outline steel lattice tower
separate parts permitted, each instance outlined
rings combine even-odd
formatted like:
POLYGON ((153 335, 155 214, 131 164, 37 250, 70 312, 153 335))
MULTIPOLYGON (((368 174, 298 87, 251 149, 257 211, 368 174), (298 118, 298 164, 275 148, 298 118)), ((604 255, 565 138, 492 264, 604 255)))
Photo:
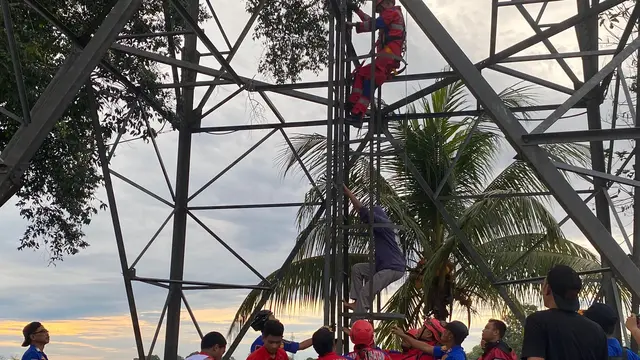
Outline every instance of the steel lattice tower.
MULTIPOLYGON (((604 96, 615 76, 615 108, 621 87, 634 117, 636 112, 621 72, 621 64, 640 47, 640 39, 630 40, 640 10, 634 6, 616 47, 603 50, 598 42, 598 15, 624 2, 620 0, 576 0, 578 13, 554 24, 541 25, 540 20, 549 0, 491 0, 490 55, 474 65, 434 14, 431 1, 399 0, 411 20, 427 37, 454 71, 447 72, 420 73, 398 76, 390 82, 442 79, 402 99, 372 111, 373 124, 404 119, 391 113, 461 78, 478 102, 478 110, 449 116, 484 114, 490 116, 521 159, 528 163, 568 215, 561 223, 572 220, 603 258, 603 294, 609 303, 617 303, 617 287, 612 280, 614 276, 628 287, 637 300, 640 293, 639 247, 634 246, 632 257, 628 256, 611 235, 610 200, 607 190, 614 181, 636 187, 640 182, 611 173, 611 166, 607 168, 603 142, 640 138, 634 118, 634 127, 603 127, 601 107, 604 96), (509 75, 557 92, 563 100, 559 103, 526 108, 508 108, 482 74, 489 70, 509 75), (536 34, 497 51, 498 8, 516 8, 536 34), (590 142, 593 167, 581 168, 550 158, 541 144, 590 142), (573 81, 575 87, 569 88, 509 67, 505 63, 554 59, 573 81), (555 132, 547 130, 571 109, 586 108, 587 130, 555 132), (558 53, 550 37, 575 28, 580 52, 558 53), (573 172, 593 180, 593 190, 585 200, 562 175, 561 171, 573 172), (514 114, 520 112, 546 113, 545 119, 529 132, 514 114), (551 54, 514 56, 539 43, 544 44, 551 54), (582 81, 564 59, 582 58, 582 81), (523 5, 540 3, 544 9, 535 20, 523 5), (595 215, 586 205, 595 198, 595 215), (612 56, 601 67, 599 57, 612 56)), ((333 185, 342 185, 354 157, 361 156, 367 145, 372 165, 379 156, 374 153, 381 141, 386 141, 401 154, 403 145, 386 130, 381 134, 369 133, 358 139, 343 125, 344 101, 348 88, 345 78, 355 64, 351 38, 344 26, 346 1, 330 0, 328 6, 332 16, 330 23, 330 61, 328 81, 279 85, 253 80, 235 73, 231 61, 257 19, 257 12, 252 15, 235 43, 226 51, 221 51, 195 21, 199 0, 170 1, 192 30, 187 34, 165 33, 160 36, 185 36, 181 59, 125 46, 116 41, 125 25, 140 8, 142 0, 118 0, 92 37, 79 37, 35 0, 24 1, 74 42, 77 51, 70 55, 33 107, 26 103, 19 59, 11 29, 9 1, 0 0, 18 88, 23 104, 22 109, 0 109, 3 121, 20 120, 23 124, 0 155, 0 197, 2 205, 19 190, 21 177, 38 148, 97 67, 115 72, 104 56, 111 50, 137 56, 183 70, 180 78, 173 81, 184 93, 178 112, 168 112, 125 78, 121 81, 143 101, 164 116, 179 133, 174 199, 168 204, 174 209, 170 279, 139 278, 127 258, 109 164, 113 151, 108 152, 100 131, 96 133, 100 156, 139 357, 144 359, 146 350, 141 335, 131 282, 140 281, 168 288, 164 360, 176 359, 180 330, 180 310, 183 303, 192 314, 182 291, 190 288, 235 289, 242 285, 195 282, 183 279, 187 218, 196 220, 188 202, 202 190, 189 189, 193 134, 215 131, 265 129, 281 133, 289 142, 285 129, 309 126, 326 126, 330 145, 327 157, 328 175, 333 185), (209 127, 201 126, 202 108, 195 105, 194 86, 222 86, 238 88, 231 96, 214 106, 212 111, 243 91, 256 93, 280 122, 276 123, 209 127), (327 120, 287 122, 268 96, 270 92, 327 106, 327 120), (221 68, 216 69, 199 64, 198 41, 219 63, 221 68), (311 88, 327 88, 327 97, 312 95, 301 90, 311 88), (197 82, 197 74, 213 76, 214 82, 197 82), (357 144, 357 149, 351 150, 350 144, 357 144)), ((331 221, 327 233, 334 247, 326 249, 324 322, 337 323, 339 330, 345 323, 337 306, 346 295, 347 248, 344 215, 348 209, 341 191, 331 189, 318 207, 314 222, 327 213, 331 221)), ((520 318, 525 318, 507 285, 514 282, 499 278, 459 228, 455 219, 449 215, 438 197, 439 190, 430 188, 415 166, 406 158, 408 167, 458 239, 462 252, 493 284, 511 310, 520 318)), ((309 234, 310 226, 301 233, 274 279, 245 287, 264 290, 253 315, 267 303, 272 286, 287 269, 309 234)), ((230 346, 227 356, 231 355, 248 329, 247 323, 230 346)), ((285 206, 276 204, 244 204, 235 208, 285 206)), ((94 126, 99 130, 98 107, 94 107, 94 126)), ((240 259, 239 255, 221 239, 216 238, 240 259)), ((372 314, 372 318, 385 319, 385 314, 372 314)), ((631 153, 622 168, 635 158, 631 153)), ((248 151, 226 168, 232 168, 248 151)), ((262 9, 267 2, 262 0, 256 10, 262 9)), ((371 199, 376 196, 371 185, 371 199)), ((159 36, 155 34, 138 34, 142 36, 159 36)), ((310 182, 315 182, 305 169, 310 182)), ((250 268, 251 262, 241 259, 250 268)))

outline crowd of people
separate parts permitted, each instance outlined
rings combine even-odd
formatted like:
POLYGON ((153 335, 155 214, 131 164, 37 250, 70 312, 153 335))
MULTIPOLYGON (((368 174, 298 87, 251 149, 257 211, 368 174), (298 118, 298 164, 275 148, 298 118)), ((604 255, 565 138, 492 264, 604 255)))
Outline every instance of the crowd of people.
MULTIPOLYGON (((369 264, 354 264, 351 273, 351 297, 354 302, 344 302, 345 309, 355 310, 349 327, 344 329, 353 344, 353 351, 341 355, 337 354, 335 346, 337 334, 329 327, 323 327, 314 332, 312 338, 299 342, 283 340, 284 326, 270 310, 261 310, 251 321, 251 327, 260 334, 252 344, 247 360, 289 360, 287 352, 293 353, 313 347, 318 356, 318 360, 466 360, 467 356, 462 346, 469 333, 467 326, 459 321, 443 321, 428 316, 420 328, 404 329, 395 326, 391 331, 400 340, 402 350, 382 349, 376 345, 374 327, 370 321, 364 319, 374 295, 403 276, 405 269, 405 259, 398 245, 396 232, 392 226, 377 226, 373 228, 375 245, 375 270, 371 273, 369 264), (370 294, 369 280, 373 282, 374 294, 370 294)), ((613 334, 619 320, 615 310, 605 303, 594 303, 586 311, 580 311, 580 293, 582 289, 582 280, 570 266, 556 265, 548 273, 542 285, 542 299, 546 310, 536 312, 526 317, 521 354, 516 354, 503 339, 508 330, 505 323, 497 319, 490 319, 482 331, 481 347, 484 353, 476 360, 515 360, 519 358, 529 360, 640 360, 640 356, 621 345, 613 334)), ((45 345, 49 343, 49 332, 40 322, 32 322, 23 329, 24 341, 22 345, 28 347, 21 360, 48 360, 44 351, 45 345)), ((226 341, 223 335, 217 332, 210 332, 202 338, 200 351, 189 355, 186 360, 221 360, 226 350, 226 341)), ((379 224, 393 224, 381 206, 374 206, 371 215, 368 207, 363 205, 348 188, 344 187, 345 194, 350 200, 363 223, 372 220, 379 224)), ((631 314, 624 324, 636 342, 640 343, 640 331, 636 315, 631 314)))

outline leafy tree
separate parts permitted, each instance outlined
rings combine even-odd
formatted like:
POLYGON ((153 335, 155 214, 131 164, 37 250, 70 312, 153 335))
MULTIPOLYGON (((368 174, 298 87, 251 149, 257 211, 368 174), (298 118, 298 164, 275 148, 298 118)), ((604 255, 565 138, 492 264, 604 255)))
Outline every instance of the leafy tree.
POLYGON ((467 359, 470 360, 477 360, 483 354, 483 350, 481 346, 478 344, 473 347, 471 351, 467 353, 467 359))
MULTIPOLYGON (((493 271, 509 280, 543 275, 556 263, 568 264, 577 269, 593 269, 599 266, 597 258, 585 248, 565 239, 555 219, 546 207, 545 198, 494 196, 503 194, 546 191, 544 186, 525 162, 516 160, 500 170, 495 162, 503 143, 495 126, 485 117, 456 120, 444 117, 391 123, 390 128, 395 138, 405 144, 405 155, 409 157, 433 190, 439 185, 459 150, 460 157, 441 192, 443 203, 493 271), (546 239, 527 256, 507 272, 507 268, 546 234, 546 239), (466 147, 461 146, 476 120, 481 121, 466 147)), ((479 306, 487 306, 502 312, 504 304, 493 287, 461 251, 457 239, 446 227, 442 218, 408 169, 400 153, 391 152, 388 144, 383 144, 383 150, 390 154, 382 158, 380 168, 381 202, 395 222, 405 228, 399 239, 412 268, 408 276, 384 307, 385 312, 405 314, 406 320, 402 326, 417 327, 423 314, 455 304, 473 314, 479 306)), ((325 236, 326 223, 324 219, 312 225, 313 231, 283 279, 277 283, 272 296, 271 309, 290 311, 312 307, 324 298, 323 283, 325 236)), ((319 134, 301 134, 292 139, 298 153, 316 179, 319 187, 324 188, 326 138, 319 134)), ((457 82, 423 99, 421 112, 440 113, 465 109, 464 86, 457 82)), ((367 204, 369 166, 367 158, 360 158, 350 170, 350 188, 367 204)), ((564 145, 546 147, 552 154, 569 163, 584 164, 588 159, 586 146, 564 145)), ((527 88, 509 88, 500 93, 501 97, 508 106, 527 106, 532 104, 527 88)), ((368 237, 352 237, 349 242, 349 264, 367 261, 368 237)), ((376 334, 380 345, 386 348, 398 348, 397 339, 389 332, 395 321, 381 322, 376 334)), ((259 297, 259 292, 253 291, 245 300, 234 318, 239 324, 250 313, 259 297)), ((538 295, 538 288, 524 283, 509 288, 515 297, 522 300, 538 295)), ((297 220, 301 228, 306 226, 315 211, 314 205, 300 207, 297 220)), ((295 156, 285 148, 282 157, 286 171, 292 170, 296 164, 295 156)), ((310 190, 306 196, 307 203, 318 203, 320 199, 316 191, 310 190)))
MULTIPOLYGON (((268 2, 266 6, 260 11, 253 39, 262 40, 265 44, 266 48, 259 65, 259 72, 273 77, 276 83, 297 82, 304 71, 312 71, 318 74, 328 63, 327 51, 328 45, 328 28, 327 24, 330 16, 327 6, 331 0, 316 1, 312 0, 274 0, 268 2)), ((247 0, 246 10, 250 13, 254 13, 261 0, 247 0)), ((362 4, 365 0, 356 0, 355 3, 362 4)))
MULTIPOLYGON (((17 194, 17 203, 21 216, 29 223, 19 242, 19 249, 44 247, 50 255, 51 261, 61 260, 66 255, 74 254, 89 245, 84 239, 83 227, 91 222, 92 216, 106 206, 94 195, 102 182, 97 167, 97 155, 85 88, 63 115, 36 154, 23 178, 23 185, 17 194)), ((24 2, 13 2, 11 12, 29 105, 33 105, 72 49, 70 40, 24 2)), ((102 126, 106 140, 117 131, 145 137, 156 133, 145 128, 144 118, 164 122, 160 116, 124 86, 123 82, 102 68, 97 68, 92 75, 93 88, 100 106, 102 126)), ((75 34, 86 39, 93 34, 115 1, 109 0, 71 0, 63 2, 50 0, 39 1, 75 34)), ((112 51, 104 58, 133 84, 143 89, 160 104, 174 105, 175 96, 171 92, 148 86, 168 76, 153 63, 141 58, 112 51)), ((185 24, 167 0, 159 1, 144 1, 140 10, 126 26, 120 35, 158 32, 185 29, 185 24), (173 19, 167 26, 164 20, 165 15, 173 19)), ((21 116, 21 108, 3 21, 0 19, 0 90, 0 105, 21 116)), ((121 44, 159 53, 168 54, 181 44, 180 37, 170 42, 164 37, 138 38, 120 39, 121 44)), ((0 114, 0 145, 3 149, 19 126, 18 122, 0 114)), ((202 8, 200 21, 209 17, 202 8)))
MULTIPOLYGON (((513 314, 507 314, 504 319, 507 326, 507 331, 504 338, 504 341, 511 346, 511 347, 517 354, 521 354, 522 347, 523 343, 524 331, 524 327, 513 314)), ((539 310, 536 305, 524 305, 523 308, 525 315, 528 315, 539 310)))

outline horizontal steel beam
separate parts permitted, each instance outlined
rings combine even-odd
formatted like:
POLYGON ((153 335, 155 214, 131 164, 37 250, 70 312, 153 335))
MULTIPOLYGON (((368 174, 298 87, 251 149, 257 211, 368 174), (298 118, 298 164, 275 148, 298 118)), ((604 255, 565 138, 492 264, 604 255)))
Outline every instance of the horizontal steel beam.
POLYGON ((275 208, 291 207, 310 206, 314 206, 321 205, 321 203, 310 203, 296 202, 294 203, 281 203, 259 204, 246 204, 228 205, 206 206, 192 206, 188 207, 188 210, 217 210, 240 209, 252 209, 275 208))
POLYGON ((616 49, 607 49, 603 50, 600 50, 577 52, 560 53, 544 54, 535 55, 517 56, 513 56, 500 61, 498 63, 524 62, 529 61, 550 60, 555 59, 561 59, 592 56, 602 56, 613 55, 616 53, 616 49))
POLYGON ((572 131, 560 132, 552 132, 522 135, 523 142, 527 145, 549 144, 556 143, 585 142, 615 140, 640 139, 640 128, 616 128, 614 129, 596 129, 572 131))
MULTIPOLYGON (((503 285, 522 284, 527 283, 542 282, 547 276, 539 276, 535 277, 514 280, 510 280, 500 281, 493 284, 501 286, 503 285)), ((577 272, 578 275, 588 275, 601 273, 610 272, 612 268, 599 268, 601 269, 596 269, 577 272)))
POLYGON ((266 290, 270 290, 270 288, 265 286, 255 285, 227 284, 195 281, 175 280, 158 278, 140 277, 136 276, 131 278, 132 281, 137 281, 149 283, 168 284, 179 284, 186 285, 203 286, 209 289, 249 289, 266 290))
MULTIPOLYGON (((190 70, 206 75, 217 77, 230 81, 235 81, 232 76, 225 72, 204 66, 166 56, 151 52, 131 47, 118 44, 113 44, 112 49, 151 60, 157 62, 190 70)), ((275 90, 273 92, 311 102, 324 105, 328 104, 327 99, 322 97, 293 90, 275 90)), ((239 77, 250 89, 252 85, 270 85, 270 84, 244 77, 239 77)))
POLYGON ((627 185, 636 187, 640 187, 640 181, 635 180, 598 171, 591 169, 584 168, 560 162, 554 160, 553 163, 558 169, 560 169, 578 174, 599 178, 627 185))

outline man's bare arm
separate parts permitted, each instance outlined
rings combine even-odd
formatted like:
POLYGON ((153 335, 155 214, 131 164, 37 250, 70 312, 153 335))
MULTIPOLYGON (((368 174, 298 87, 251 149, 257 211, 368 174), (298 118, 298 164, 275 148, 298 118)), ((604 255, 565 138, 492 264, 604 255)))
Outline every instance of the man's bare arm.
POLYGON ((355 210, 358 211, 362 208, 362 204, 352 192, 349 188, 346 187, 346 185, 343 185, 343 189, 345 194, 350 200, 355 210))
POLYGON ((434 351, 434 346, 428 344, 422 341, 418 340, 411 336, 405 333, 402 329, 395 327, 392 331, 403 340, 408 343, 411 347, 427 353, 432 355, 434 351))

